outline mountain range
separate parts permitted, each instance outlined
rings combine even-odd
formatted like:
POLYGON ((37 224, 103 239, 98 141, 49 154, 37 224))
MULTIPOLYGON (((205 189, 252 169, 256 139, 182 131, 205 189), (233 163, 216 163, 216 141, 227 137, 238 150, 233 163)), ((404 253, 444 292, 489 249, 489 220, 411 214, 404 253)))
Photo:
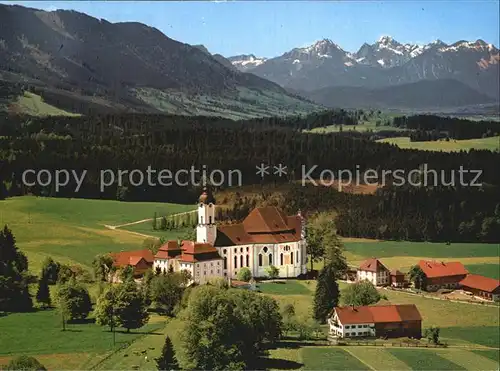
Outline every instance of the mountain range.
POLYGON ((213 56, 205 49, 199 46, 192 46, 169 38, 157 29, 136 22, 113 23, 74 11, 60 10, 49 12, 18 6, 0 4, 0 80, 34 86, 45 99, 51 99, 51 103, 74 112, 91 101, 92 107, 98 111, 121 110, 186 114, 207 114, 234 117, 250 117, 291 113, 301 113, 317 110, 318 106, 291 94, 277 84, 252 74, 240 72, 222 56, 213 56))
MULTIPOLYGON (((227 58, 237 68, 242 71, 249 72, 277 83, 286 88, 294 90, 328 105, 340 105, 339 101, 328 99, 320 93, 332 92, 333 87, 341 88, 336 91, 355 91, 347 88, 355 88, 364 95, 371 94, 378 89, 387 89, 393 86, 407 85, 398 92, 411 91, 411 96, 419 101, 418 92, 424 86, 430 89, 437 89, 433 95, 448 94, 448 82, 435 84, 431 82, 441 80, 455 80, 459 83, 452 83, 462 96, 458 101, 468 104, 476 102, 490 103, 499 99, 499 51, 497 47, 482 40, 470 41, 461 40, 449 45, 439 40, 425 45, 403 44, 388 36, 384 36, 372 44, 364 43, 356 53, 349 53, 329 39, 323 39, 307 47, 295 48, 275 58, 258 58, 253 55, 242 55, 227 58), (411 85, 421 81, 427 81, 426 85, 411 85)), ((459 96, 455 93, 455 97, 449 103, 459 96)), ((364 102, 359 98, 359 104, 364 102)), ((422 102, 417 102, 420 107, 422 102)))

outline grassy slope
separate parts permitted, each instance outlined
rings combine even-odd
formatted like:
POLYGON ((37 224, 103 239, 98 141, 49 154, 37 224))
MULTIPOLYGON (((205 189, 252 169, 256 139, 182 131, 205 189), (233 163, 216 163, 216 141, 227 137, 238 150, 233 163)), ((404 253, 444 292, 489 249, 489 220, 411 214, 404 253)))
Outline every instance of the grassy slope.
POLYGON ((293 115, 304 114, 322 109, 321 107, 298 99, 293 97, 269 91, 260 91, 244 88, 240 88, 235 92, 221 96, 209 96, 203 95, 193 96, 189 96, 183 93, 174 91, 163 91, 151 88, 141 88, 136 90, 136 94, 139 99, 161 111, 168 113, 183 115, 199 115, 220 116, 232 119, 240 119, 276 115, 293 115))
POLYGON ((387 138, 379 140, 377 142, 390 143, 396 145, 401 148, 408 149, 413 149, 437 151, 443 151, 448 152, 475 149, 484 149, 494 151, 500 150, 500 137, 496 136, 496 137, 462 140, 438 141, 410 142, 409 137, 403 137, 387 138))
POLYGON ((69 112, 63 110, 48 104, 44 102, 42 97, 36 94, 26 91, 22 96, 18 97, 17 101, 12 104, 11 110, 17 112, 21 112, 29 115, 36 116, 78 116, 80 115, 69 112))
POLYGON ((105 229, 104 224, 116 225, 152 217, 154 212, 160 215, 182 212, 192 209, 192 205, 182 205, 158 203, 129 203, 114 201, 71 199, 58 199, 31 197, 19 197, 0 201, 0 225, 8 224, 16 237, 18 245, 28 256, 30 269, 37 274, 44 258, 49 255, 63 263, 75 263, 88 266, 96 254, 114 251, 140 249, 145 237, 130 234, 125 231, 105 229))
POLYGON ((467 265, 481 266, 484 264, 490 266, 493 271, 495 266, 500 270, 499 262, 500 248, 499 244, 470 243, 453 243, 449 245, 442 243, 414 242, 402 241, 385 241, 348 239, 344 243, 346 250, 346 255, 350 264, 357 265, 365 259, 372 257, 378 257, 391 269, 407 270, 421 259, 433 259, 447 261, 458 260, 467 265))

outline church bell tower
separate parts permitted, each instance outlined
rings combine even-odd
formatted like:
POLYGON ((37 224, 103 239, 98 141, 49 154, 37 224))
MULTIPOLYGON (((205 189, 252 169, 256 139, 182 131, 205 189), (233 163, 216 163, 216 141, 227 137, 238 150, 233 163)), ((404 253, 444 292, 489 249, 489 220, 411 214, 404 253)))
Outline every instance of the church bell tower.
POLYGON ((215 202, 213 198, 210 194, 205 188, 203 192, 199 198, 198 207, 197 235, 197 242, 214 244, 216 237, 215 210, 215 202))

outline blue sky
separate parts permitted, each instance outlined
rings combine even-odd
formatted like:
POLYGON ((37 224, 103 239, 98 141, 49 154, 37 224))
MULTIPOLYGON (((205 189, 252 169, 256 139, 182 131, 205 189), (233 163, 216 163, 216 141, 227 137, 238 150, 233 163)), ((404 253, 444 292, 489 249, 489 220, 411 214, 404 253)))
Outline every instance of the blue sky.
POLYGON ((258 56, 273 57, 281 54, 293 48, 307 45, 324 38, 329 38, 348 51, 356 51, 365 41, 372 43, 383 35, 389 35, 404 43, 428 43, 438 38, 449 44, 462 39, 469 40, 482 39, 499 47, 499 1, 403 1, 393 1, 384 2, 368 1, 317 2, 309 1, 282 1, 268 2, 264 1, 164 2, 142 2, 55 1, 7 2, 46 10, 63 9, 73 9, 111 22, 136 21, 155 27, 172 39, 191 44, 203 44, 212 52, 228 56, 253 53, 258 56))

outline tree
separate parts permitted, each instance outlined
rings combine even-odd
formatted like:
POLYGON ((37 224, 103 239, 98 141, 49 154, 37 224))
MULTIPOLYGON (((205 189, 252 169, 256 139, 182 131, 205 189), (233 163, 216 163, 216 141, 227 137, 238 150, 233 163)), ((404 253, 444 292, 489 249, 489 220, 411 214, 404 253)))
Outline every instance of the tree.
POLYGON ((328 315, 338 304, 339 298, 339 289, 338 284, 336 281, 336 272, 333 263, 330 263, 321 270, 318 277, 315 294, 313 308, 313 318, 323 324, 326 323, 328 315))
POLYGON ((124 267, 119 271, 119 276, 122 282, 124 282, 128 280, 132 280, 133 278, 134 273, 134 269, 132 266, 128 265, 124 267))
POLYGON ((152 229, 155 230, 157 229, 157 214, 155 211, 152 221, 152 229))
POLYGON ((272 265, 268 267, 267 272, 269 278, 271 279, 275 279, 279 277, 279 268, 278 268, 273 265, 272 265))
POLYGON ((102 254, 95 256, 92 265, 94 273, 96 280, 104 281, 108 281, 110 277, 109 278, 110 273, 114 271, 113 265, 114 261, 112 256, 108 254, 102 254))
POLYGON ((426 275, 420 267, 419 265, 416 265, 411 267, 408 274, 409 276, 410 281, 414 284, 415 288, 421 290, 425 290, 426 288, 426 283, 427 279, 426 275))
POLYGON ((39 280, 39 284, 36 296, 36 300, 43 305, 44 308, 52 306, 51 305, 51 301, 50 292, 48 284, 48 280, 45 276, 39 280))
POLYGON ((63 264, 61 264, 59 268, 58 277, 58 279, 57 283, 60 284, 64 284, 68 282, 73 278, 75 278, 75 275, 73 271, 70 266, 63 264))
POLYGON ((79 283, 73 278, 65 284, 60 284, 57 290, 57 298, 60 310, 64 318, 68 318, 71 320, 80 319, 86 319, 92 308, 90 296, 86 287, 79 283))
POLYGON ((14 358, 5 366, 0 366, 0 369, 5 370, 13 370, 34 371, 46 371, 46 369, 36 358, 29 356, 23 355, 14 358))
POLYGON ((316 214, 309 219, 306 229, 307 231, 307 252, 311 261, 311 272, 313 269, 313 262, 317 262, 323 259, 325 260, 325 264, 333 264, 337 277, 340 278, 348 269, 345 257, 343 255, 343 246, 337 234, 333 216, 328 213, 322 212, 316 214))
POLYGON ((176 358, 174 348, 171 340, 169 336, 165 337, 165 341, 160 357, 155 359, 157 366, 158 370, 162 371, 179 370, 179 366, 176 358))
POLYGON ((175 308, 180 302, 182 298, 183 288, 186 282, 185 277, 180 273, 171 273, 164 275, 157 275, 152 279, 150 289, 150 297, 156 309, 157 310, 167 315, 172 316, 175 308))
POLYGON ((17 248, 15 238, 10 229, 5 225, 2 231, 0 229, 0 311, 25 311, 31 309, 33 305, 28 285, 31 277, 28 272, 28 261, 25 255, 17 248))
POLYGON ((196 229, 192 228, 189 228, 187 232, 181 237, 181 240, 194 241, 196 241, 196 229))
POLYGON ((166 230, 167 228, 167 220, 165 216, 163 216, 160 221, 160 229, 162 230, 166 230))
POLYGON ((248 282, 251 280, 252 276, 251 271, 246 267, 244 267, 239 270, 237 275, 237 279, 241 281, 248 282))
POLYGON ((47 257, 44 261, 42 265, 42 268, 40 277, 43 281, 44 278, 50 286, 57 283, 60 268, 60 264, 54 261, 51 257, 47 257))
POLYGON ((341 292, 342 299, 345 305, 362 306, 374 304, 378 302, 381 298, 379 293, 373 284, 370 281, 365 280, 351 284, 345 289, 341 292))
POLYGON ((94 315, 96 319, 96 323, 102 326, 110 326, 110 331, 114 331, 115 328, 119 321, 116 310, 115 311, 116 303, 116 292, 117 290, 113 287, 109 287, 98 298, 94 312, 94 315))
POLYGON ((182 313, 184 328, 181 332, 183 351, 186 358, 182 367, 188 369, 207 369, 216 370, 239 369, 252 369, 252 363, 257 357, 265 342, 273 343, 280 337, 283 325, 278 305, 274 299, 245 290, 220 289, 213 286, 198 286, 191 291, 186 309, 182 313))
POLYGON ((439 344, 440 328, 438 327, 431 326, 424 331, 424 338, 425 336, 428 340, 430 342, 436 345, 438 345, 439 344))
POLYGON ((145 325, 149 318, 149 314, 147 311, 146 303, 143 296, 139 291, 136 284, 133 280, 128 280, 119 285, 116 297, 116 312, 120 325, 128 331, 139 328, 145 325))
POLYGON ((163 243, 162 240, 154 237, 148 237, 143 241, 142 246, 145 249, 149 249, 153 254, 154 256, 158 251, 160 247, 161 247, 163 243))

